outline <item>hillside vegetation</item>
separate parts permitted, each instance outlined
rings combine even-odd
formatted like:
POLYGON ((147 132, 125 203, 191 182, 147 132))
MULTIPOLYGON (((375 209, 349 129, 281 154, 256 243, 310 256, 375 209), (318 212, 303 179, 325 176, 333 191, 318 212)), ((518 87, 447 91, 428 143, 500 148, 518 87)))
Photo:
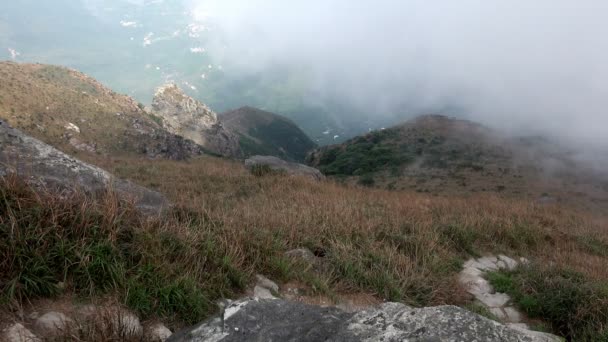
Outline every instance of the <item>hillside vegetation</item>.
POLYGON ((576 155, 568 149, 553 145, 544 139, 507 137, 498 132, 469 121, 434 115, 418 117, 398 126, 356 137, 342 144, 319 148, 308 156, 308 163, 337 180, 393 190, 412 190, 423 193, 465 195, 482 192, 495 193, 511 197, 565 202, 603 210, 608 209, 608 174, 602 169, 589 167, 589 161, 578 160, 576 155))
POLYGON ((220 117, 223 123, 226 127, 239 135, 241 148, 246 156, 261 155, 275 156, 285 160, 303 162, 308 152, 316 148, 316 144, 292 121, 279 115, 250 107, 244 107, 236 110, 223 113, 220 117))
POLYGON ((247 288, 256 272, 283 282, 297 281, 307 284, 311 295, 323 295, 335 298, 347 293, 369 293, 381 300, 400 301, 411 305, 422 306, 448 303, 467 306, 471 300, 457 284, 456 276, 467 258, 490 252, 531 258, 534 271, 513 276, 513 288, 535 299, 554 297, 555 307, 543 308, 531 302, 530 315, 548 322, 549 328, 580 341, 596 341, 606 337, 606 290, 608 286, 608 223, 604 217, 554 204, 541 205, 531 201, 501 198, 492 194, 475 194, 467 198, 446 195, 434 196, 409 191, 395 192, 273 174, 257 177, 250 174, 238 163, 210 157, 185 162, 115 158, 90 160, 120 176, 165 193, 175 204, 175 208, 163 217, 143 219, 128 203, 123 203, 109 192, 96 202, 79 194, 61 197, 38 192, 13 177, 4 178, 0 186, 0 278, 3 306, 14 308, 40 298, 54 297, 103 298, 124 303, 146 317, 173 317, 173 326, 200 321, 214 311, 214 301, 225 296, 236 296, 247 288), (314 251, 324 268, 311 268, 285 256, 286 251, 304 246, 314 251), (582 286, 593 292, 595 300, 590 302, 585 294, 573 297, 559 289, 574 289, 582 286), (562 309, 570 312, 568 325, 564 326, 558 316, 562 309))
POLYGON ((181 138, 168 133, 162 128, 160 119, 144 111, 143 106, 127 96, 118 94, 86 75, 68 68, 39 64, 20 64, 9 62, 0 62, 0 118, 5 119, 12 127, 18 128, 31 135, 72 155, 93 154, 116 155, 147 155, 153 157, 159 156, 180 159, 199 152, 197 146, 181 138))

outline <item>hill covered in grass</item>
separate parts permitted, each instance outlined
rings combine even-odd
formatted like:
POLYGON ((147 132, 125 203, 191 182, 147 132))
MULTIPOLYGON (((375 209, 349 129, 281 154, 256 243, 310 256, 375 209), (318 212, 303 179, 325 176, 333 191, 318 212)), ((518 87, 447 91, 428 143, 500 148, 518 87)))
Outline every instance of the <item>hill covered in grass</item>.
POLYGON ((38 192, 15 178, 4 178, 0 186, 0 279, 3 309, 44 298, 112 298, 128 306, 146 320, 160 318, 175 327, 200 321, 215 310, 213 303, 219 298, 240 296, 246 290, 256 274, 263 274, 284 284, 296 282, 303 285, 305 295, 317 303, 321 297, 330 303, 352 295, 370 295, 380 300, 397 301, 416 306, 451 304, 474 308, 474 304, 458 284, 457 277, 466 259, 490 252, 530 258, 532 271, 508 275, 512 291, 527 296, 524 308, 531 318, 545 321, 549 330, 576 337, 578 341, 595 341, 606 333, 606 299, 608 240, 605 217, 556 204, 546 205, 519 199, 506 199, 493 194, 477 193, 468 198, 449 195, 432 196, 411 191, 399 192, 338 184, 276 174, 257 177, 248 173, 240 163, 209 157, 188 161, 180 161, 114 158, 95 160, 97 164, 121 177, 162 192, 174 203, 175 208, 164 217, 143 219, 130 205, 113 196, 97 202, 77 194, 68 197, 38 192), (311 267, 287 256, 286 251, 305 247, 314 252, 321 267, 311 267), (564 310, 571 312, 569 325, 564 326, 560 313, 564 310))
POLYGON ((202 149, 195 144, 178 136, 169 133, 163 129, 161 120, 143 110, 143 106, 127 96, 118 94, 91 78, 77 71, 62 67, 38 64, 20 64, 9 62, 0 62, 0 78, 2 82, 0 89, 0 118, 5 119, 12 127, 18 128, 35 137, 72 155, 89 154, 118 155, 146 155, 150 157, 165 157, 178 159, 202 153, 202 149))
POLYGON ((221 114, 220 119, 226 127, 239 135, 241 148, 246 156, 261 155, 267 155, 274 156, 291 161, 304 161, 306 154, 316 147, 316 144, 292 121, 282 116, 250 107, 244 107, 221 114))
POLYGON ((318 168, 327 175, 343 181, 395 190, 405 189, 430 193, 465 194, 484 192, 552 201, 559 200, 584 202, 589 205, 605 208, 608 203, 608 174, 579 159, 576 153, 542 138, 528 137, 519 138, 509 137, 499 132, 469 121, 434 115, 418 117, 401 125, 354 138, 342 144, 318 148, 308 156, 308 163, 318 168))

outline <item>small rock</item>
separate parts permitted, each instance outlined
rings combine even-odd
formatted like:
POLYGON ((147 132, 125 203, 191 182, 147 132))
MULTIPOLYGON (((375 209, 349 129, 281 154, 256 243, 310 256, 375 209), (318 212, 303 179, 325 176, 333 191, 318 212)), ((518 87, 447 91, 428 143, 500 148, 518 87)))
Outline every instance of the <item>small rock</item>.
POLYGON ((492 314, 493 315, 501 321, 507 318, 507 316, 503 310, 502 308, 496 307, 495 308, 491 308, 489 309, 492 314))
POLYGON ((18 323, 16 323, 4 331, 2 335, 3 339, 7 342, 40 342, 41 340, 35 335, 30 331, 22 325, 18 323))
POLYGON ((116 315, 113 323, 116 329, 121 332, 128 336, 140 336, 143 332, 143 328, 138 317, 128 312, 124 311, 119 311, 116 315))
POLYGON ((79 127, 72 123, 68 123, 65 125, 65 129, 74 131, 75 132, 80 133, 81 131, 79 127))
POLYGON ((479 269, 483 271, 497 271, 499 267, 495 264, 499 261, 496 257, 483 257, 476 260, 479 265, 480 265, 479 269))
POLYGON ((505 318, 510 322, 517 323, 522 321, 522 314, 516 309, 512 307, 508 307, 504 308, 504 312, 505 312, 507 317, 505 318))
POLYGON ((501 293, 497 293, 493 294, 485 294, 475 297, 489 308, 491 308, 502 307, 509 302, 510 298, 508 295, 501 293))
POLYGON ((498 268, 502 270, 503 269, 507 269, 507 265, 504 261, 500 260, 496 263, 496 264, 498 268))
POLYGON ((314 254, 313 252, 306 248, 300 248, 292 250, 291 250, 285 253, 285 256, 290 258, 299 259, 306 262, 311 263, 311 264, 315 262, 317 258, 314 254))
POLYGON ((254 289, 254 296, 255 298, 264 299, 275 299, 276 297, 267 289, 259 286, 255 286, 254 289))
POLYGON ((248 170, 253 171, 259 167, 267 167, 274 171, 279 171, 291 175, 295 175, 308 177, 314 180, 322 180, 326 178, 319 170, 306 165, 285 161, 279 158, 272 156, 254 156, 245 160, 245 166, 248 170))
POLYGON ((98 314, 98 307, 92 304, 87 304, 89 305, 83 305, 76 308, 75 313, 79 320, 89 320, 94 316, 98 314))
POLYGON ((279 293, 279 286, 275 283, 262 275, 257 274, 259 275, 256 275, 257 282, 257 286, 267 289, 275 293, 279 293))
POLYGON ((517 261, 511 258, 504 255, 499 255, 499 259, 504 262, 509 270, 514 270, 518 265, 517 261))
POLYGON ((149 329, 147 335, 150 340, 150 341, 159 342, 165 342, 172 334, 171 330, 169 330, 166 326, 161 323, 157 323, 149 327, 149 329))
POLYGON ((74 325, 74 321, 62 313, 58 312, 48 312, 37 319, 34 324, 35 330, 46 336, 56 336, 60 334, 65 332, 69 329, 70 325, 74 325))

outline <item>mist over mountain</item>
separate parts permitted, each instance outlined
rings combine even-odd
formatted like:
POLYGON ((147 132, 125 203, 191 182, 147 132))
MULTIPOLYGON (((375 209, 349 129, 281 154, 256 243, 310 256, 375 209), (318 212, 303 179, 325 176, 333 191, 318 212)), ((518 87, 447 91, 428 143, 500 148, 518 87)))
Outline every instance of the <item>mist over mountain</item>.
POLYGON ((470 119, 512 132, 550 136, 568 143, 575 141, 585 146, 606 146, 604 126, 608 123, 607 106, 608 68, 603 61, 608 57, 608 44, 603 36, 608 24, 604 19, 608 6, 604 1, 590 0, 583 5, 564 0, 517 1, 492 3, 469 0, 452 3, 421 1, 329 1, 161 0, 63 1, 45 2, 27 1, 0 4, 0 56, 10 59, 68 65, 88 73, 117 90, 148 103, 155 87, 170 80, 177 82, 193 96, 208 104, 217 111, 248 105, 283 114, 295 120, 313 139, 322 144, 333 143, 366 131, 391 125, 421 114, 441 113, 470 119))

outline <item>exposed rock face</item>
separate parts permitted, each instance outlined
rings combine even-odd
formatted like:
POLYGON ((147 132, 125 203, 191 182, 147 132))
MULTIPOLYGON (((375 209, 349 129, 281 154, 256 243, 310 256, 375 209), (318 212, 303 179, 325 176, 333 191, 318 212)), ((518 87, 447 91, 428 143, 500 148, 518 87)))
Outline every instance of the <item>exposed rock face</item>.
POLYGON ((174 83, 170 83, 157 89, 152 104, 152 112, 163 119, 165 129, 174 134, 179 135, 196 143, 202 146, 210 152, 229 157, 235 157, 240 155, 240 151, 238 137, 223 127, 216 114, 212 111, 204 104, 188 96, 174 83))
POLYGON ((445 306, 416 309, 397 303, 386 303, 380 307, 355 313, 348 313, 335 308, 326 308, 279 300, 246 299, 235 303, 226 308, 222 316, 207 321, 198 326, 174 334, 168 341, 176 342, 189 341, 224 341, 332 341, 336 342, 367 341, 442 341, 460 342, 477 341, 534 342, 546 341, 531 334, 519 331, 454 306, 445 306))
POLYGON ((284 172, 290 175, 306 176, 316 180, 321 180, 325 178, 319 170, 302 164, 287 162, 276 157, 270 156, 255 156, 245 160, 245 166, 251 171, 255 171, 256 168, 263 167, 267 167, 274 171, 284 172))
POLYGON ((146 212, 152 213, 159 212, 168 206, 168 202, 164 196, 158 193, 123 180, 116 179, 106 171, 73 158, 58 150, 7 125, 4 121, 0 120, 0 177, 9 173, 15 173, 20 176, 27 178, 30 183, 38 186, 63 190, 78 187, 88 192, 93 193, 103 191, 109 187, 121 195, 129 198, 133 198, 138 208, 146 212))

